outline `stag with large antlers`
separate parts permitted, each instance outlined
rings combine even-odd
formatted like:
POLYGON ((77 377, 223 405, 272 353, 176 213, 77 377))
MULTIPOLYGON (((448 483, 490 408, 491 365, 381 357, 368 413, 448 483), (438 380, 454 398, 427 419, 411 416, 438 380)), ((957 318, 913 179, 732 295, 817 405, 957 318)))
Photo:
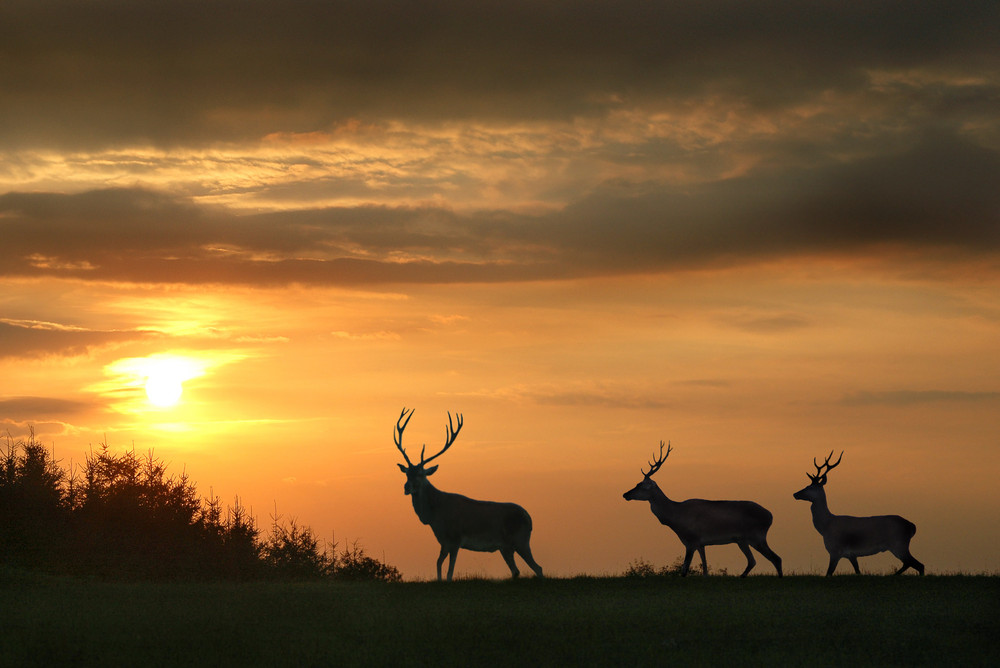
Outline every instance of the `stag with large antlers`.
POLYGON ((782 560, 767 544, 767 533, 772 523, 773 517, 769 511, 756 503, 748 501, 723 501, 696 499, 676 502, 668 498, 651 478, 660 468, 673 449, 667 443, 667 453, 663 452, 664 443, 660 441, 660 455, 650 465, 649 472, 642 471, 644 479, 623 495, 626 500, 648 500, 652 512, 660 522, 673 530, 686 549, 681 575, 687 575, 695 550, 700 553, 704 574, 708 575, 705 547, 709 545, 718 545, 736 543, 747 558, 747 565, 740 577, 745 577, 757 563, 750 549, 754 548, 774 565, 780 578, 782 574, 782 560))
POLYGON ((440 491, 426 479, 438 469, 437 465, 427 468, 427 464, 446 452, 454 442, 463 425, 462 414, 457 414, 454 424, 450 412, 444 447, 435 455, 425 459, 426 444, 421 450, 420 463, 413 464, 402 445, 403 432, 414 413, 404 408, 396 424, 394 442, 407 463, 398 465, 407 478, 403 493, 411 496, 414 509, 421 522, 430 526, 441 547, 437 565, 437 579, 442 580, 442 564, 446 555, 450 556, 447 579, 452 580, 457 554, 460 548, 484 552, 500 552, 511 571, 512 577, 517 578, 520 573, 514 559, 516 552, 538 576, 543 577, 542 569, 533 559, 529 545, 532 523, 529 513, 517 504, 475 500, 462 495, 440 491))
POLYGON ((824 544, 831 558, 826 575, 832 576, 840 559, 847 558, 852 565, 856 574, 861 572, 857 561, 858 557, 873 555, 888 550, 902 562, 902 567, 896 571, 897 576, 911 566, 920 574, 924 574, 924 565, 912 556, 909 549, 909 544, 916 531, 915 525, 898 515, 859 517, 833 514, 828 507, 825 490, 828 472, 841 463, 843 452, 835 463, 830 463, 833 450, 821 466, 815 459, 816 475, 806 474, 812 483, 792 496, 798 500, 810 501, 814 526, 823 538, 824 544))

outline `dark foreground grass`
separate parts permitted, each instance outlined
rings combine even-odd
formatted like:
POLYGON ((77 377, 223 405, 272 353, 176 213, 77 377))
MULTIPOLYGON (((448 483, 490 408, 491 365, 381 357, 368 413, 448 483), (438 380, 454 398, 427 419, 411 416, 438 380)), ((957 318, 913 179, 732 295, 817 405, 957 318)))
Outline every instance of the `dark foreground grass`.
POLYGON ((697 665, 1000 666, 1000 578, 979 576, 877 577, 861 576, 772 578, 701 577, 652 579, 592 578, 508 581, 459 581, 452 583, 355 584, 105 583, 0 572, 0 665, 207 665, 211 666, 458 665, 585 665, 612 666, 697 665))

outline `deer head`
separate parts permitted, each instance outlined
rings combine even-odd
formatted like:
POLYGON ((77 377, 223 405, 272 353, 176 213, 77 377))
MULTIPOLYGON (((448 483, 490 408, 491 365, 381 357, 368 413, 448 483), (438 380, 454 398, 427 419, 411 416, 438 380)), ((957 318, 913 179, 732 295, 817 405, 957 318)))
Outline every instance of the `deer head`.
POLYGON ((404 408, 395 428, 394 442, 406 461, 406 465, 398 464, 399 468, 407 476, 407 481, 404 487, 404 494, 408 495, 418 491, 426 482, 426 478, 437 470, 437 465, 427 468, 426 465, 444 453, 453 443, 463 425, 463 419, 461 414, 456 414, 456 420, 453 424, 452 415, 448 412, 449 424, 446 428, 445 446, 437 454, 425 459, 426 444, 422 446, 420 460, 417 464, 412 463, 402 445, 402 439, 403 433, 415 409, 408 411, 404 408))
POLYGON ((624 494, 623 497, 627 500, 650 500, 654 494, 653 490, 658 490, 656 483, 651 480, 651 476, 657 472, 669 455, 672 449, 668 441, 667 445, 667 452, 663 453, 664 442, 660 440, 659 456, 654 461, 648 462, 650 469, 648 472, 642 469, 643 479, 635 487, 624 494))
POLYGON ((807 472, 807 476, 811 481, 810 485, 795 493, 793 497, 798 500, 806 500, 811 502, 818 501, 825 498, 825 493, 823 488, 827 482, 827 474, 841 462, 843 454, 843 450, 837 461, 832 464, 830 462, 833 452, 833 451, 827 456, 823 465, 819 465, 814 457, 814 465, 817 470, 817 474, 813 475, 807 472))

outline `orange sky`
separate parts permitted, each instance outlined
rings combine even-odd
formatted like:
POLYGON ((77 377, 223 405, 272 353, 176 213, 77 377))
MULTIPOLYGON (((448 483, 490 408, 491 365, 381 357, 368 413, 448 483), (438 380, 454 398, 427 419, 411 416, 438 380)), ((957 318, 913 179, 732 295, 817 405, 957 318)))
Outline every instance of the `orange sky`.
MULTIPOLYGON (((238 494, 265 526, 275 508, 327 537, 354 541, 413 577, 432 577, 438 545, 404 498, 391 431, 402 407, 416 408, 405 442, 440 446, 448 411, 464 413, 465 427, 432 480, 442 490, 522 504, 534 517, 533 551, 551 575, 619 573, 636 557, 668 565, 683 549, 643 503, 622 500, 662 438, 675 447, 656 479, 670 498, 755 499, 775 514, 770 541, 789 571, 822 572, 828 560, 805 503, 792 500, 817 456, 846 451, 826 490, 835 513, 904 515, 918 526, 911 550, 932 572, 997 571, 1000 379, 1000 59, 983 26, 998 24, 995 3, 928 4, 900 23, 891 3, 855 15, 838 3, 798 6, 587 4, 587 9, 512 3, 503 6, 273 3, 174 3, 151 18, 145 5, 98 1, 86 13, 38 11, 42 3, 13 1, 0 6, 0 25, 9 26, 0 78, 11 85, 0 99, 0 426, 16 437, 34 431, 64 463, 79 462, 92 444, 149 449, 227 502, 238 494), (150 358, 184 370, 181 403, 158 408, 146 397, 144 372, 150 358)), ((501 557, 461 552, 457 573, 506 575, 501 557)), ((741 570, 738 547, 708 548, 709 565, 741 570)), ((883 554, 862 565, 887 570, 895 561, 883 554)))

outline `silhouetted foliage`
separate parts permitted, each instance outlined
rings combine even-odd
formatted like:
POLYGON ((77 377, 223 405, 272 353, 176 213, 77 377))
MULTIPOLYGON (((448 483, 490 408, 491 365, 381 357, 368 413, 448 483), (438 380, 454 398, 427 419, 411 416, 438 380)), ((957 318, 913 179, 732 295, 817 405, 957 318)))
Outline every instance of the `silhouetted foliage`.
POLYGON ((287 526, 279 522, 281 517, 276 514, 272 516, 272 533, 264 543, 262 549, 263 557, 272 575, 284 579, 313 579, 327 575, 330 571, 330 561, 320 548, 319 542, 308 527, 299 527, 295 519, 291 519, 287 526))
POLYGON ((28 441, 14 440, 9 434, 0 452, 0 564, 109 578, 189 579, 194 578, 259 579, 263 578, 310 579, 329 577, 390 581, 400 579, 397 570, 365 555, 358 545, 340 555, 322 548, 310 529, 291 521, 287 527, 275 515, 271 534, 264 539, 252 514, 236 496, 234 504, 224 509, 217 496, 201 499, 186 472, 169 476, 166 465, 150 451, 142 457, 132 449, 116 454, 105 444, 88 454, 82 467, 67 474, 30 432, 28 441))
MULTIPOLYGON (((683 556, 676 559, 670 566, 657 567, 640 557, 632 561, 623 574, 625 577, 636 578, 671 577, 680 577, 683 569, 683 556)), ((688 577, 701 576, 703 572, 699 563, 697 569, 693 562, 688 573, 688 577)), ((728 575, 727 568, 717 569, 709 566, 709 575, 728 575)))
POLYGON ((63 542, 68 525, 68 511, 64 486, 66 476, 46 449, 35 440, 33 429, 27 442, 13 441, 8 433, 5 449, 0 457, 0 543, 3 556, 7 561, 21 565, 39 564, 44 565, 58 561, 58 556, 64 547, 63 542))
POLYGON ((335 544, 331 551, 333 555, 331 566, 333 574, 337 579, 352 581, 370 581, 399 582, 402 578, 401 573, 394 567, 367 555, 357 541, 346 547, 338 556, 335 544))

